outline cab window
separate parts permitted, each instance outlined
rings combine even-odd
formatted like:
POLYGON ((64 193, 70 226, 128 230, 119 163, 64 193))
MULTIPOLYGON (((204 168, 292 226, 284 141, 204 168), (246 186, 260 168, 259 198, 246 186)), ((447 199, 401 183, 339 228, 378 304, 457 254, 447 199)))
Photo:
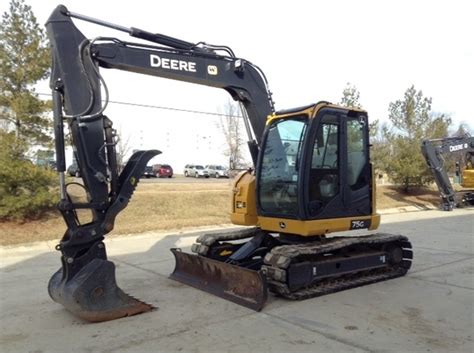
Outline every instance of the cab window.
POLYGON ((364 173, 364 168, 367 164, 367 144, 365 130, 365 119, 361 118, 348 118, 347 123, 347 147, 348 179, 348 183, 352 190, 356 190, 366 185, 363 177, 364 173))
POLYGON ((321 211, 329 202, 339 194, 340 176, 339 156, 340 144, 339 140, 340 130, 340 123, 337 115, 329 114, 324 114, 321 118, 316 134, 316 136, 312 150, 310 175, 309 186, 310 214, 315 215, 321 211))
POLYGON ((291 215, 297 215, 298 211, 297 193, 298 171, 298 165, 302 147, 302 143, 306 129, 307 121, 306 117, 302 118, 283 119, 272 123, 272 125, 269 129, 264 147, 259 183, 259 199, 262 210, 269 213, 291 215))

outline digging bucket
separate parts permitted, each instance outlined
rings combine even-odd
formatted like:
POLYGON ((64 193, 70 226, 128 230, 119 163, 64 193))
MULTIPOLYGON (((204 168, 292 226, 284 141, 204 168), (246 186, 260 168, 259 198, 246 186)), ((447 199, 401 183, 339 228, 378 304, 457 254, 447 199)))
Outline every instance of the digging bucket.
POLYGON ((51 278, 48 285, 48 291, 51 298, 62 305, 73 314, 89 322, 102 322, 142 313, 155 309, 150 305, 140 301, 123 292, 117 285, 115 277, 115 265, 111 261, 100 259, 94 259, 78 271, 73 277, 66 281, 63 267, 57 271, 51 278))

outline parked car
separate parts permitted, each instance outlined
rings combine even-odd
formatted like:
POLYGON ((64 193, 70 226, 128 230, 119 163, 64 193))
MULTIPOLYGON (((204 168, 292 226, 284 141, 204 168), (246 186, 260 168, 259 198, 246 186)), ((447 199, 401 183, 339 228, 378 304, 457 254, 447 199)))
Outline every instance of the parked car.
POLYGON ((156 164, 154 165, 153 166, 153 171, 156 177, 165 177, 172 178, 173 174, 173 168, 168 164, 156 164))
POLYGON ((201 165, 193 165, 189 164, 185 166, 184 173, 185 177, 196 177, 194 178, 204 177, 208 178, 210 176, 209 175, 206 169, 201 165))
POLYGON ((187 164, 184 169, 184 175, 185 177, 189 177, 194 175, 194 165, 190 164, 187 164))
POLYGON ((155 172, 154 174, 153 167, 151 166, 146 166, 144 171, 142 175, 142 177, 148 178, 153 177, 155 177, 155 172))
POLYGON ((193 167, 194 172, 194 176, 195 178, 204 177, 208 178, 209 176, 208 171, 201 165, 194 165, 194 169, 193 167))
POLYGON ((209 176, 217 178, 224 177, 228 178, 229 176, 229 170, 223 166, 219 165, 207 165, 205 169, 206 170, 207 170, 209 176))
POLYGON ((79 168, 77 164, 71 164, 67 169, 67 174, 69 174, 70 176, 81 177, 79 168))

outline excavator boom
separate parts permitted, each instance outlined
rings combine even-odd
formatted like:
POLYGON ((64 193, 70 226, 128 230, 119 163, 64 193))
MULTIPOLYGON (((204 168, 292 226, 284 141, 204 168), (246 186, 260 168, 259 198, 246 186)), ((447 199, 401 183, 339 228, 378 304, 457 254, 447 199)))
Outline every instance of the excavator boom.
POLYGON ((123 27, 68 11, 66 7, 60 5, 55 9, 46 23, 47 32, 51 43, 53 63, 50 85, 53 91, 54 123, 57 163, 57 169, 60 175, 61 200, 58 207, 67 225, 67 230, 57 247, 61 254, 62 267, 49 281, 49 292, 51 297, 72 312, 88 321, 103 321, 151 310, 152 306, 141 302, 123 293, 115 281, 115 267, 107 258, 103 241, 105 235, 113 229, 116 217, 127 205, 149 160, 161 152, 156 150, 135 152, 120 173, 115 150, 116 136, 112 121, 104 115, 108 100, 108 90, 98 68, 116 69, 225 89, 242 106, 249 136, 249 150, 256 164, 260 141, 264 131, 266 118, 274 109, 265 77, 258 67, 245 60, 236 58, 230 48, 220 46, 198 45, 163 35, 151 33, 140 29, 123 27), (65 147, 64 126, 65 122, 69 128, 76 157, 88 199, 85 203, 73 202, 67 191, 65 179, 65 147), (112 38, 98 38, 89 42, 72 22, 72 17, 119 30, 151 44, 131 43, 112 38), (89 222, 80 223, 77 216, 77 209, 90 209, 92 217, 89 222), (104 103, 101 90, 105 92, 104 103))

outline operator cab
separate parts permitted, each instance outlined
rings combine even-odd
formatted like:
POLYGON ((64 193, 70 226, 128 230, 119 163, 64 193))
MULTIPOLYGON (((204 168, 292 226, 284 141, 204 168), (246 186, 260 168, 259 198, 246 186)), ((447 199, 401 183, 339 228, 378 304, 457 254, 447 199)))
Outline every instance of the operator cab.
POLYGON ((265 217, 305 220, 312 220, 372 215, 372 174, 369 156, 368 121, 367 112, 357 109, 353 110, 325 103, 320 103, 294 110, 277 112, 268 119, 257 169, 257 199, 258 215, 265 217))

